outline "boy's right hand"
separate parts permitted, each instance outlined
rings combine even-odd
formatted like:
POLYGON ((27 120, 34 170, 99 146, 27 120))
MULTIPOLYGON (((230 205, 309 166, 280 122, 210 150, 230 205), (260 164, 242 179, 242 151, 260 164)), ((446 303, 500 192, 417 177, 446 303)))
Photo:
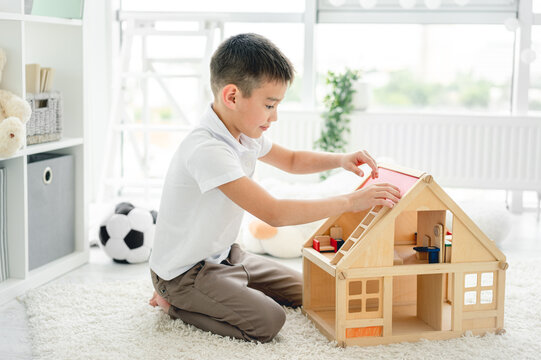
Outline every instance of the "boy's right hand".
POLYGON ((371 208, 380 205, 392 208, 399 200, 401 196, 399 188, 394 185, 387 183, 377 183, 355 191, 349 194, 350 207, 350 211, 357 212, 371 208))

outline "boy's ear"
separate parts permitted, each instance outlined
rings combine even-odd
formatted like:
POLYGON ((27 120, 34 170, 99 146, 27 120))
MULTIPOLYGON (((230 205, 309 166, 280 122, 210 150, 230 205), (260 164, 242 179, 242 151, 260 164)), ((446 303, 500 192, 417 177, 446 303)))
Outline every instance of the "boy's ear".
POLYGON ((237 101, 240 95, 240 91, 236 85, 232 84, 227 84, 229 85, 224 86, 221 93, 223 103, 230 109, 234 109, 236 107, 237 101))

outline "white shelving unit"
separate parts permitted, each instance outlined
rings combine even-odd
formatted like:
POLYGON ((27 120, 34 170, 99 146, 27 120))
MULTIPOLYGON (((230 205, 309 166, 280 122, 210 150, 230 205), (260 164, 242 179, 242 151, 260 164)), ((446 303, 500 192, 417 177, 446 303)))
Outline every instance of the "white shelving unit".
POLYGON ((26 146, 9 158, 0 158, 0 167, 7 168, 7 235, 10 278, 0 283, 0 305, 30 289, 41 285, 87 262, 89 255, 87 236, 87 193, 85 189, 86 149, 84 112, 83 103, 83 21, 27 15, 24 14, 24 0, 0 1, 0 47, 6 51, 8 59, 0 87, 25 98, 25 64, 36 63, 56 69, 53 88, 62 92, 64 105, 63 120, 63 138, 59 141, 26 146), (75 217, 74 252, 33 270, 29 270, 28 211, 28 181, 27 174, 28 156, 45 152, 73 155, 75 163, 75 217))

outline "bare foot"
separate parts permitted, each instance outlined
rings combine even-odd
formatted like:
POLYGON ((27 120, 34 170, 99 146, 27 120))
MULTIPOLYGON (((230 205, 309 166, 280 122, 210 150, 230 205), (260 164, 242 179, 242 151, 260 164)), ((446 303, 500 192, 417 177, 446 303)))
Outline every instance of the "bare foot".
POLYGON ((170 307, 170 303, 169 303, 163 298, 156 293, 158 292, 154 292, 153 297, 149 300, 149 304, 154 307, 159 306, 160 306, 165 313, 168 313, 170 307))
POLYGON ((169 302, 168 302, 163 298, 161 296, 157 295, 156 301, 157 303, 162 309, 166 314, 168 314, 170 306, 171 306, 169 302))
POLYGON ((157 292, 154 292, 154 293, 151 299, 149 300, 149 304, 154 307, 158 306, 158 304, 156 300, 156 299, 158 296, 157 292))

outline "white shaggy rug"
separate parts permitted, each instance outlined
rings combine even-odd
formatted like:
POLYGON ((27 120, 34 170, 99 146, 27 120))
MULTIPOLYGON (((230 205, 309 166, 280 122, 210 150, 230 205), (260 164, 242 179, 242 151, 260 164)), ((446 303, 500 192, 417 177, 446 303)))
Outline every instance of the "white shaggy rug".
POLYGON ((450 340, 395 344, 384 346, 339 348, 329 341, 297 310, 287 309, 287 322, 273 342, 267 344, 251 343, 222 337, 201 331, 178 320, 174 321, 162 312, 149 306, 147 302, 152 290, 149 278, 136 281, 87 284, 53 284, 30 291, 21 300, 26 304, 34 359, 41 359, 266 359, 476 359, 540 359, 541 352, 541 259, 535 260, 511 261, 507 276, 505 335, 467 336, 450 340))

